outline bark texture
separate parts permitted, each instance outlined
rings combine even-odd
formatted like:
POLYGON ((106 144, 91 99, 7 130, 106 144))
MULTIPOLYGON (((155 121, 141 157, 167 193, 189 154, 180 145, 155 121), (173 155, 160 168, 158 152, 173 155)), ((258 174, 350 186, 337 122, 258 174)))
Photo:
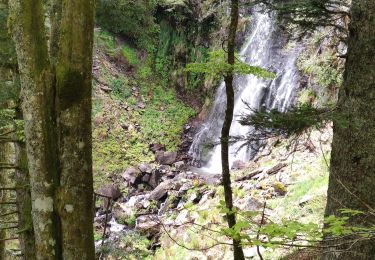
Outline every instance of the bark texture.
POLYGON ((63 259, 94 259, 93 212, 93 193, 91 123, 91 83, 94 18, 94 8, 95 4, 93 0, 85 0, 77 1, 63 0, 62 5, 62 12, 60 32, 59 56, 56 69, 57 91, 58 124, 60 173, 60 187, 58 193, 59 211, 61 219, 62 234, 63 259))
MULTIPOLYGON (((351 218, 348 224, 370 226, 375 223, 375 199, 375 191, 374 187, 375 181, 375 81, 374 73, 375 69, 375 0, 353 0, 351 15, 350 32, 348 44, 348 54, 344 79, 344 85, 339 94, 339 110, 348 122, 348 127, 343 127, 338 124, 334 124, 334 133, 328 194, 328 200, 326 210, 326 216, 333 215, 339 216, 342 208, 354 209, 372 213, 351 218)), ((322 259, 374 259, 375 253, 375 239, 348 244, 338 248, 332 248, 324 252, 322 259)), ((345 242, 345 240, 339 240, 332 242, 328 242, 329 237, 326 237, 326 245, 330 245, 345 242)))
MULTIPOLYGON (((230 176, 229 155, 229 137, 231 125, 233 119, 234 103, 234 88, 233 84, 234 74, 233 69, 225 75, 226 94, 227 100, 225 117, 221 134, 221 150, 222 172, 225 200, 227 209, 232 210, 233 208, 233 199, 230 176)), ((231 0, 231 21, 229 29, 228 42, 228 64, 233 65, 235 64, 235 43, 238 24, 239 8, 239 0, 231 0)), ((244 259, 243 251, 239 239, 233 239, 234 260, 240 260, 244 259)), ((229 228, 232 228, 236 223, 236 216, 231 212, 226 215, 229 228)))
POLYGON ((59 259, 60 252, 57 234, 59 234, 57 217, 54 202, 54 193, 57 182, 56 151, 56 144, 54 138, 54 132, 53 93, 52 81, 44 23, 44 15, 42 1, 38 0, 29 1, 23 0, 11 0, 9 4, 13 34, 16 48, 21 80, 21 89, 22 109, 24 113, 25 131, 32 200, 32 212, 37 259, 59 259))

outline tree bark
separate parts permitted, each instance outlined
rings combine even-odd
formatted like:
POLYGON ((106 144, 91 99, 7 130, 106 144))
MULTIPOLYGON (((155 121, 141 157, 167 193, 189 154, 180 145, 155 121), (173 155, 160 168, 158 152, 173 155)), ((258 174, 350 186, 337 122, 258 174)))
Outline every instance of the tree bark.
POLYGON ((20 246, 21 251, 25 260, 31 260, 36 259, 35 248, 35 240, 33 226, 32 216, 31 214, 32 210, 32 206, 30 190, 29 173, 28 175, 27 160, 26 149, 25 144, 19 143, 15 143, 15 154, 17 169, 15 173, 15 181, 16 187, 21 187, 16 190, 17 196, 18 223, 19 227, 19 234, 18 234, 20 246))
MULTIPOLYGON (((335 215, 340 216, 339 209, 346 208, 371 212, 373 214, 360 215, 350 218, 349 225, 373 226, 375 222, 375 199, 375 191, 374 187, 375 181, 375 98, 375 79, 374 75, 375 69, 375 50, 374 46, 375 40, 375 0, 353 0, 352 7, 347 61, 343 87, 340 91, 338 109, 348 123, 348 127, 343 127, 338 124, 334 124, 334 133, 328 194, 328 198, 325 216, 335 215)), ((325 251, 322 259, 374 259, 375 253, 375 239, 345 245, 338 248, 334 247, 325 251), (338 250, 344 250, 341 252, 332 252, 338 250)), ((325 243, 330 246, 347 241, 339 239, 329 243, 327 235, 325 243)))
POLYGON ((63 0, 60 33, 59 55, 56 69, 59 142, 60 179, 59 198, 59 212, 61 216, 63 259, 94 259, 93 210, 93 193, 91 119, 91 94, 93 37, 94 21, 94 8, 95 4, 93 0, 85 0, 77 1, 63 0))
MULTIPOLYGON (((233 199, 230 176, 229 155, 229 140, 230 130, 233 118, 234 106, 234 90, 233 81, 234 77, 233 66, 235 63, 235 42, 238 24, 239 8, 239 0, 231 0, 231 21, 229 30, 227 50, 228 54, 227 62, 232 66, 230 71, 225 76, 226 95, 227 99, 225 117, 221 134, 221 150, 222 172, 225 200, 226 206, 231 212, 233 208, 233 199)), ((240 239, 233 238, 234 260, 242 260, 244 257, 240 239)), ((226 214, 229 229, 236 225, 236 215, 232 212, 226 214)))
POLYGON ((47 45, 45 29, 43 4, 41 0, 10 0, 10 23, 12 27, 14 40, 16 48, 21 80, 21 90, 22 110, 24 114, 26 144, 32 201, 32 214, 35 237, 35 244, 37 259, 61 259, 60 240, 58 236, 60 227, 54 200, 55 192, 58 182, 58 174, 57 167, 54 112, 54 90, 47 45))

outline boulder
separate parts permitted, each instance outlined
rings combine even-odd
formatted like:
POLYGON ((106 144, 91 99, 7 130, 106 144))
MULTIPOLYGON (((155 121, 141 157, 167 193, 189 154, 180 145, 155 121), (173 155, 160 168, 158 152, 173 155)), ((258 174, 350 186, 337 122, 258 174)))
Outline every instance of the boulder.
POLYGON ((139 169, 142 173, 146 173, 151 174, 152 172, 152 168, 150 164, 145 163, 141 163, 138 167, 139 169))
POLYGON ((148 183, 152 188, 156 188, 158 186, 161 181, 162 176, 162 172, 159 170, 157 169, 153 171, 148 181, 148 183))
POLYGON ((107 186, 101 187, 96 193, 103 196, 108 197, 109 197, 114 200, 118 199, 122 194, 118 187, 113 185, 109 185, 107 186))
POLYGON ((122 176, 128 183, 132 185, 136 185, 140 183, 141 178, 142 178, 140 170, 134 167, 130 167, 124 172, 122 176))
POLYGON ((170 152, 158 151, 156 154, 156 162, 162 165, 171 165, 176 161, 177 157, 177 153, 175 152, 170 152))
POLYGON ((165 181, 167 182, 160 183, 150 194, 150 199, 157 200, 161 200, 167 196, 168 192, 169 188, 170 190, 171 182, 169 181, 165 181))
POLYGON ((149 183, 151 176, 150 174, 145 174, 142 178, 142 182, 145 183, 149 183))

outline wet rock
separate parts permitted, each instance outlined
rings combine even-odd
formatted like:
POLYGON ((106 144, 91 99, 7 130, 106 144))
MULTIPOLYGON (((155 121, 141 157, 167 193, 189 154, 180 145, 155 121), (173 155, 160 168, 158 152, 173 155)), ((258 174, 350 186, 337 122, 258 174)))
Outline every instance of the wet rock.
POLYGON ((142 177, 141 174, 140 170, 134 167, 130 167, 124 172, 122 176, 128 183, 132 185, 136 185, 140 183, 142 177))
POLYGON ((234 170, 241 170, 246 168, 246 163, 240 160, 235 160, 237 161, 234 161, 232 166, 231 169, 234 170))
POLYGON ((174 166, 177 171, 181 171, 185 169, 186 167, 185 162, 183 161, 177 161, 179 162, 175 162, 174 165, 174 166))
POLYGON ((142 173, 146 173, 151 174, 152 172, 152 166, 149 164, 145 163, 141 163, 138 167, 139 169, 142 173))
POLYGON ((156 162, 162 165, 171 165, 175 162, 176 162, 177 157, 177 153, 175 152, 168 152, 158 151, 156 154, 156 162))
POLYGON ((107 185, 109 186, 101 187, 97 192, 98 194, 104 196, 109 197, 114 200, 118 199, 122 194, 118 187, 113 185, 107 185))

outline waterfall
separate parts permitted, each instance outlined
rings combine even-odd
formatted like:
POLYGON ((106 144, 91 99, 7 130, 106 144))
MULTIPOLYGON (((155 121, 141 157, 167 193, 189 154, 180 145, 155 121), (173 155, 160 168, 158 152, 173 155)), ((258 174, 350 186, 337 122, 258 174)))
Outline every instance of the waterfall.
MULTIPOLYGON (((232 123, 230 136, 245 136, 252 128, 240 125, 238 121, 239 117, 244 113, 249 111, 244 101, 254 110, 261 108, 270 109, 277 109, 284 112, 293 103, 298 83, 299 74, 296 67, 296 63, 300 50, 298 43, 294 42, 286 42, 281 35, 276 25, 275 13, 263 13, 255 11, 252 16, 252 24, 240 53, 240 58, 248 64, 262 67, 276 73, 276 78, 273 80, 266 80, 250 75, 235 77, 235 95, 234 118, 232 123), (287 44, 289 46, 296 46, 293 48, 286 48, 287 44)), ((210 114, 197 133, 190 148, 189 153, 192 157, 194 162, 198 162, 203 164, 202 171, 209 173, 221 173, 221 147, 219 143, 225 112, 226 101, 225 85, 223 81, 217 90, 210 114)), ((238 142, 230 146, 230 166, 235 160, 247 161, 254 155, 254 151, 247 147, 239 149, 243 142, 238 142)))

